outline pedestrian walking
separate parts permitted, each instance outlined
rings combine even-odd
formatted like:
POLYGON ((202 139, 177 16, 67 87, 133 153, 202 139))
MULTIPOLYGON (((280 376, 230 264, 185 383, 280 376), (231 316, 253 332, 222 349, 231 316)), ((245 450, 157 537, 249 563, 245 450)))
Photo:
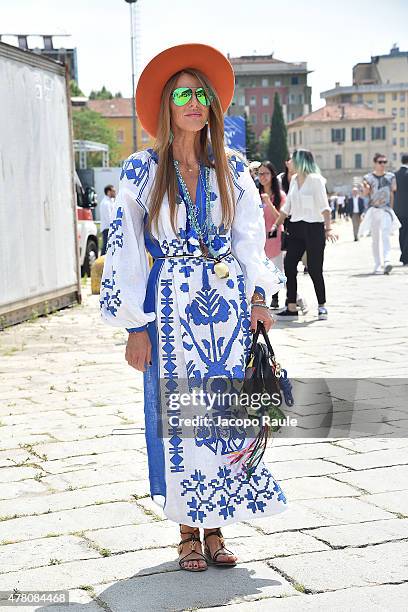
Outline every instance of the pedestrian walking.
MULTIPOLYGON (((231 453, 247 447, 249 439, 245 430, 212 421, 209 426, 188 426, 183 419, 197 415, 198 408, 190 395, 187 403, 174 401, 184 387, 204 393, 211 381, 220 377, 227 394, 243 377, 252 339, 250 334, 261 320, 269 331, 273 320, 266 302, 284 283, 284 275, 264 256, 265 226, 259 194, 248 168, 239 156, 224 147, 224 114, 230 105, 234 90, 234 72, 229 60, 215 48, 200 44, 184 44, 162 51, 145 67, 138 82, 136 97, 137 116, 144 129, 157 139, 154 149, 136 152, 124 162, 105 263, 100 301, 103 320, 112 325, 128 329, 126 357, 129 364, 144 373, 144 409, 151 498, 161 506, 166 517, 180 524, 179 565, 186 571, 204 571, 209 563, 230 567, 236 564, 237 557, 226 548, 220 527, 227 524, 276 514, 286 508, 286 497, 265 464, 261 461, 249 480, 236 463, 231 464, 231 453), (148 270, 145 248, 154 256, 153 268, 148 270), (199 527, 204 529, 204 555, 201 546, 199 527)), ((217 414, 229 414, 227 404, 217 414)))
POLYGON ((351 197, 347 198, 345 206, 345 211, 349 218, 351 218, 352 222, 354 241, 358 241, 358 232, 361 221, 361 216, 364 212, 364 202, 363 198, 359 194, 359 190, 357 187, 353 187, 351 197))
POLYGON ((400 260, 404 266, 408 264, 408 155, 406 154, 401 157, 401 168, 395 173, 397 190, 395 194, 394 210, 401 224, 399 231, 399 241, 401 252, 400 260))
POLYGON ((289 225, 288 247, 284 263, 285 273, 287 277, 287 308, 276 315, 282 318, 291 319, 299 318, 296 303, 297 291, 297 266, 306 250, 309 273, 313 283, 318 302, 318 319, 327 319, 326 296, 323 269, 324 251, 326 240, 334 241, 338 238, 331 229, 331 212, 328 202, 324 179, 321 175, 311 152, 304 149, 299 149, 294 151, 291 162, 296 172, 292 179, 286 201, 275 223, 275 227, 282 223, 286 216, 292 216, 289 225))
MULTIPOLYGON (((283 272, 282 232, 282 224, 274 232, 272 226, 279 215, 279 211, 286 199, 286 194, 281 188, 276 169, 270 161, 267 160, 262 162, 258 170, 259 186, 259 191, 264 207, 263 211, 264 215, 266 235, 265 252, 268 258, 283 272)), ((279 291, 272 296, 271 306, 274 310, 279 308, 279 291)))
POLYGON ((261 164, 261 162, 254 160, 256 161, 251 161, 249 164, 249 170, 257 188, 259 189, 259 184, 260 184, 258 176, 258 171, 261 164))
POLYGON ((336 201, 337 211, 339 219, 342 219, 345 215, 345 197, 343 194, 339 194, 338 196, 337 194, 336 201))
POLYGON ((112 216, 116 194, 116 191, 113 185, 107 185, 104 189, 104 197, 100 204, 100 230, 102 235, 103 245, 102 243, 101 255, 105 255, 107 246, 109 228, 112 216))
POLYGON ((393 210, 394 198, 394 193, 396 189, 396 178, 392 172, 386 172, 385 167, 388 162, 386 156, 380 153, 376 153, 373 159, 374 165, 373 171, 365 175, 363 181, 363 193, 369 197, 369 207, 359 228, 359 237, 370 233, 372 237, 372 249, 374 260, 374 274, 390 274, 392 267, 390 259, 391 254, 390 235, 394 230, 399 229, 401 225, 393 210))

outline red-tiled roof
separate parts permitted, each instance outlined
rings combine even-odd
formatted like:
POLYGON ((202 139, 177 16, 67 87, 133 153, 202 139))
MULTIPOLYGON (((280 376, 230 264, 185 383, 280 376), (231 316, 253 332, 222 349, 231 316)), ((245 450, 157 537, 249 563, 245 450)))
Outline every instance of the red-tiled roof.
POLYGON ((345 104, 329 104, 311 113, 304 115, 293 120, 288 123, 289 126, 305 121, 310 122, 337 122, 341 120, 353 120, 376 119, 380 119, 389 118, 390 116, 370 109, 367 105, 359 104, 343 103, 345 104))
POLYGON ((109 100, 89 100, 87 105, 90 109, 95 111, 99 113, 105 117, 132 117, 132 110, 133 98, 114 98, 109 100))

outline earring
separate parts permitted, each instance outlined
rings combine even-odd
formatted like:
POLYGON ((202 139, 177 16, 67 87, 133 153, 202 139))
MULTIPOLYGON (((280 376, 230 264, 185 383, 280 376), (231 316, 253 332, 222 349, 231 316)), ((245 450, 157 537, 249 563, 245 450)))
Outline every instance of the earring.
POLYGON ((170 128, 169 140, 169 144, 171 144, 173 142, 174 138, 174 136, 172 131, 170 128))

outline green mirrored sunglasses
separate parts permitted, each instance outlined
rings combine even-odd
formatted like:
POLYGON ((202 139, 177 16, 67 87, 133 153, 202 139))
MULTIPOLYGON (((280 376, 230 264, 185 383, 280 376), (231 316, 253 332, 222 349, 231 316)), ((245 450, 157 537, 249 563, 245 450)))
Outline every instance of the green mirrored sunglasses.
POLYGON ((205 91, 203 87, 193 88, 180 87, 175 89, 172 93, 172 98, 175 105, 179 106, 183 106, 187 104, 192 98, 194 89, 197 100, 204 106, 209 106, 214 98, 212 94, 205 91))

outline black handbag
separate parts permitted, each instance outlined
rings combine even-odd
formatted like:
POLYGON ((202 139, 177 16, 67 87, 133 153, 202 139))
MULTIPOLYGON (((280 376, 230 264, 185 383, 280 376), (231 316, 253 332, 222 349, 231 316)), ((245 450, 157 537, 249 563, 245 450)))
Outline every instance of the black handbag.
POLYGON ((270 433, 279 431, 282 426, 278 423, 286 418, 281 408, 283 401, 282 394, 287 406, 293 406, 292 385, 287 377, 287 373, 276 360, 274 351, 263 323, 258 322, 257 329, 254 335, 246 366, 245 375, 242 391, 250 398, 264 396, 265 402, 257 402, 257 409, 247 408, 247 416, 259 418, 259 433, 245 448, 235 452, 231 464, 242 460, 242 470, 250 477, 262 459, 270 433), (259 341, 259 334, 263 335, 264 343, 259 341), (265 421, 264 417, 269 417, 269 423, 265 421))

